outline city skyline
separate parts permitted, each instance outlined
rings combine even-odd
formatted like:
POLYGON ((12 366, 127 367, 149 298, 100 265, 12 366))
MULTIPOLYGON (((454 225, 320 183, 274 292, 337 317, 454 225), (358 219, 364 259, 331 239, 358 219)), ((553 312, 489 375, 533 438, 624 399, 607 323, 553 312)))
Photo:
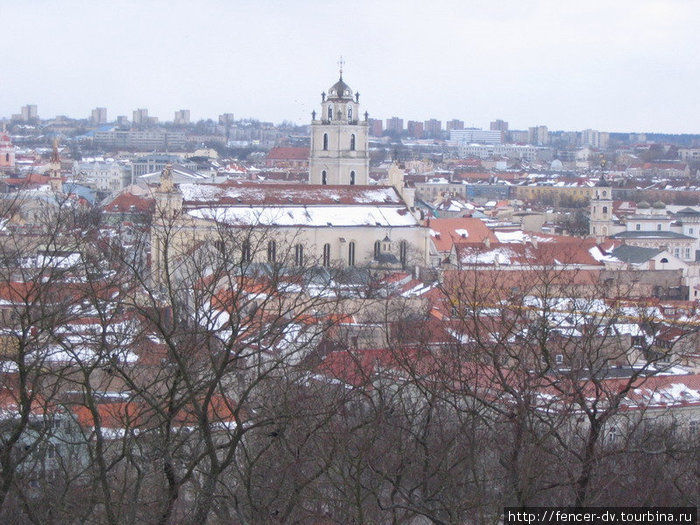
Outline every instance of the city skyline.
POLYGON ((314 2, 227 3, 211 0, 198 3, 152 1, 144 5, 129 1, 107 7, 71 0, 59 6, 45 2, 3 7, 8 19, 14 20, 6 32, 6 72, 0 81, 0 117, 9 117, 26 104, 36 104, 41 119, 61 114, 87 119, 94 107, 107 107, 109 122, 143 107, 162 121, 172 121, 175 110, 190 108, 193 122, 231 111, 238 118, 306 124, 320 105, 320 93, 337 80, 339 55, 345 58, 344 79, 361 94, 361 102, 372 118, 400 117, 405 120, 460 119, 468 126, 487 128, 498 117, 510 123, 511 130, 546 124, 550 130, 594 129, 625 132, 696 133, 700 112, 692 91, 700 82, 700 71, 692 55, 693 22, 700 13, 699 6, 675 1, 616 2, 613 6, 598 1, 564 7, 554 2, 507 2, 494 6, 448 1, 429 6, 417 2, 372 4, 362 1, 350 12, 340 6, 322 6, 314 2))

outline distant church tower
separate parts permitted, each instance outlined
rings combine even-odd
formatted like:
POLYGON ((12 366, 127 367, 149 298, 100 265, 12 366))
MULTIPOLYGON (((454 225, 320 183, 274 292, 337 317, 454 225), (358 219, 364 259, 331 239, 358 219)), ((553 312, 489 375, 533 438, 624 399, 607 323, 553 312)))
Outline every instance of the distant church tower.
POLYGON ((603 175, 594 188, 594 193, 591 199, 590 206, 590 235, 596 238, 597 242, 602 242, 606 237, 612 234, 613 214, 613 202, 611 185, 605 179, 603 175))
POLYGON ((368 125, 367 112, 360 121, 359 108, 359 93, 353 93, 352 89, 342 80, 342 58, 340 64, 340 79, 328 91, 328 95, 322 92, 321 115, 317 120, 316 111, 312 112, 311 135, 310 168, 309 183, 321 185, 367 185, 369 178, 368 125))
POLYGON ((52 190, 56 193, 63 193, 61 170, 61 163, 58 148, 58 140, 54 138, 53 144, 53 148, 49 166, 49 184, 52 190))
POLYGON ((0 133, 0 169, 6 168, 11 169, 15 167, 15 150, 11 142, 9 135, 5 132, 4 125, 3 129, 0 133))

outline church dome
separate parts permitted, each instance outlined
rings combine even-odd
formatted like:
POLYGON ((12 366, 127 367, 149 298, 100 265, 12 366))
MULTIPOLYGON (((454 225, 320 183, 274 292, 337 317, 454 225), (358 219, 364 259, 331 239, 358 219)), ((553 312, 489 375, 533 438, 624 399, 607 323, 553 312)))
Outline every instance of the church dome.
POLYGON ((646 201, 642 201, 637 204, 637 208, 640 209, 646 209, 650 208, 650 204, 646 201))
POLYGON ((666 206, 664 202, 660 201, 658 201, 653 204, 653 208, 658 209, 665 209, 666 206))
POLYGON ((341 75, 339 80, 329 89, 328 94, 328 99, 345 99, 352 100, 353 96, 352 90, 343 80, 341 75))

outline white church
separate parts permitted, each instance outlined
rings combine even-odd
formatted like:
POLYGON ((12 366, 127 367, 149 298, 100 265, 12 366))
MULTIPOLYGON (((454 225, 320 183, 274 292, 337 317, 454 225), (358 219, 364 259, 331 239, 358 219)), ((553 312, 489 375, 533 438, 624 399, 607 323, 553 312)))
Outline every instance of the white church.
POLYGON ((413 189, 404 187, 402 171, 396 167, 390 170, 390 186, 369 185, 368 121, 366 112, 360 119, 359 93, 355 93, 343 79, 341 70, 339 80, 321 95, 321 113, 312 112, 309 184, 241 182, 230 181, 222 184, 175 184, 170 169, 163 170, 158 188, 154 190, 156 204, 152 227, 151 259, 154 275, 160 275, 164 266, 164 257, 177 257, 172 248, 178 246, 178 252, 185 253, 194 243, 214 234, 219 226, 247 229, 264 239, 265 248, 247 252, 245 247, 231 248, 243 250, 243 256, 260 262, 279 263, 284 259, 284 264, 315 264, 326 267, 344 268, 356 266, 393 269, 428 265, 429 240, 428 229, 421 225, 413 210, 413 189), (178 240, 168 240, 169 252, 165 251, 165 231, 177 231, 178 240), (174 229, 171 222, 175 216, 180 224, 174 229))

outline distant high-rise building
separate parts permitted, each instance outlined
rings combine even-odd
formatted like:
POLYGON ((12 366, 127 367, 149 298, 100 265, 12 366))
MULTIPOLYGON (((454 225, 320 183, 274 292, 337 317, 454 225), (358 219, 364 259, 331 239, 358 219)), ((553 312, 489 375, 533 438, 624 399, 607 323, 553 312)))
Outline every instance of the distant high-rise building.
POLYGON ((434 119, 430 119, 424 122, 424 132, 426 137, 433 138, 442 138, 442 124, 440 120, 434 119))
POLYGON ((499 119, 496 120, 491 122, 490 125, 490 130, 497 131, 507 132, 508 130, 508 122, 499 119))
POLYGON ((371 136, 380 137, 383 133, 383 123, 381 119, 372 119, 368 119, 369 125, 369 132, 371 136))
POLYGON ((117 117, 117 125, 121 127, 126 127, 130 124, 126 115, 120 115, 118 116, 117 117))
POLYGON ((460 143, 493 144, 499 144, 502 140, 501 132, 499 131, 484 130, 478 129, 466 129, 464 130, 454 130, 450 131, 450 140, 454 142, 460 143))
POLYGON ((402 133, 404 128, 404 123, 403 119, 397 117, 393 117, 386 120, 386 131, 398 133, 402 133))
POLYGON ((190 110, 186 109, 182 109, 175 112, 174 117, 174 124, 181 125, 190 124, 190 110))
POLYGON ((12 114, 12 120, 17 120, 25 122, 38 118, 37 109, 37 105, 26 105, 21 107, 19 114, 12 114))
POLYGON ((91 111, 91 123, 96 125, 103 124, 107 122, 107 109, 103 107, 97 107, 91 111))
POLYGON ((414 121, 407 121, 407 130, 410 137, 417 138, 422 138, 424 133, 424 127, 422 122, 414 121))
POLYGON ((535 145, 540 145, 540 146, 549 144, 549 134, 547 126, 539 125, 541 126, 537 126, 528 128, 528 143, 535 145))
POLYGON ((133 111, 133 115, 132 122, 136 125, 147 124, 149 121, 148 113, 148 109, 144 108, 140 108, 133 111))
POLYGON ((219 124, 224 126, 233 124, 234 122, 234 114, 232 113, 225 113, 220 115, 219 114, 218 120, 219 124))
POLYGON ((463 130, 464 128, 464 121, 459 120, 455 119, 453 119, 447 122, 446 123, 446 131, 448 132, 454 130, 463 130))

